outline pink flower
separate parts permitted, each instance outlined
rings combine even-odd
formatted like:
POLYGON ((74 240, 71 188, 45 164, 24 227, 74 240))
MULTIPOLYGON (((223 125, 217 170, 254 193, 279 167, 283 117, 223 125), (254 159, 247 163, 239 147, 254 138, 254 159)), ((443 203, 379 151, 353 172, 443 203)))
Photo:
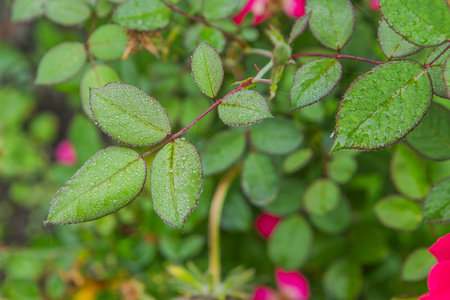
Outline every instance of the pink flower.
POLYGON ((429 292, 419 298, 419 300, 433 300, 450 299, 450 234, 445 235, 447 236, 442 237, 433 245, 429 249, 430 253, 434 255, 438 261, 438 262, 430 271, 428 278, 428 282, 429 292))
POLYGON ((379 11, 380 9, 380 7, 379 0, 370 0, 369 6, 370 8, 371 9, 375 11, 379 11))
POLYGON ((278 223, 280 222, 281 218, 274 215, 272 215, 268 213, 262 213, 262 214, 258 216, 255 222, 255 227, 258 233, 260 233, 264 238, 268 239, 271 235, 278 223))
POLYGON ((57 162, 65 165, 75 165, 77 161, 77 158, 75 150, 72 144, 67 140, 63 140, 56 146, 55 153, 55 157, 57 162))
MULTIPOLYGON (((239 14, 233 17, 233 21, 237 24, 241 24, 246 15, 250 12, 253 14, 253 25, 256 25, 269 18, 272 14, 273 7, 277 7, 274 0, 248 0, 248 1, 239 13, 239 14)), ((305 13, 305 0, 282 0, 282 8, 287 15, 293 18, 297 18, 303 16, 305 13)))
POLYGON ((278 288, 278 293, 267 287, 261 286, 256 289, 253 296, 252 300, 275 300, 279 299, 294 300, 305 300, 309 299, 310 295, 309 286, 308 282, 304 276, 300 273, 295 271, 285 271, 281 269, 276 269, 276 280, 278 288))

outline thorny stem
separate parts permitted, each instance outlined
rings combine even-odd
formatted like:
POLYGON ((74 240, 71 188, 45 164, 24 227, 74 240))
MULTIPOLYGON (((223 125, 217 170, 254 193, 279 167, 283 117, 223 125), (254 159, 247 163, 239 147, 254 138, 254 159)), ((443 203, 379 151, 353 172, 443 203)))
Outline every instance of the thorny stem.
POLYGON ((220 284, 221 276, 220 251, 220 223, 222 210, 225 199, 229 189, 233 180, 242 168, 238 166, 228 171, 220 181, 214 193, 212 200, 209 217, 209 232, 208 236, 209 248, 209 272, 213 280, 213 286, 216 287, 220 284))
POLYGON ((245 42, 238 38, 234 35, 226 31, 221 28, 211 24, 204 19, 191 15, 184 11, 177 8, 172 4, 165 1, 166 0, 161 0, 165 5, 173 11, 196 22, 204 24, 205 26, 213 28, 219 30, 225 37, 238 43, 244 48, 248 47, 247 46, 245 42))
POLYGON ((214 102, 215 103, 211 106, 204 112, 188 125, 173 135, 172 135, 167 139, 150 150, 139 156, 142 158, 148 155, 156 150, 161 147, 174 140, 185 132, 190 128, 197 123, 207 114, 216 107, 221 104, 222 101, 229 96, 246 87, 252 84, 253 83, 251 79, 250 79, 241 84, 236 88, 220 99, 214 102))
POLYGON ((303 53, 301 54, 295 54, 291 56, 292 58, 301 57, 312 57, 310 56, 317 57, 329 57, 339 59, 349 59, 367 62, 377 64, 382 64, 386 62, 362 58, 360 57, 351 56, 347 55, 335 54, 331 54, 311 53, 303 53))

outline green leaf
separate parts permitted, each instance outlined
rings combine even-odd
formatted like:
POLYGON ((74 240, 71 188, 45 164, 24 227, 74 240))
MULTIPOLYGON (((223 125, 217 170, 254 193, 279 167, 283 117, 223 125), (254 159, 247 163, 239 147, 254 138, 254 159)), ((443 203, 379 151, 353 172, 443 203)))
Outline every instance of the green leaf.
POLYGON ((323 59, 315 60, 308 63, 299 68, 295 74, 294 81, 290 93, 291 111, 297 109, 313 104, 327 96, 338 84, 342 75, 342 66, 338 60, 333 58, 325 58, 323 59))
POLYGON ((424 216, 424 221, 429 222, 446 222, 450 220, 450 178, 446 178, 435 186, 428 195, 425 201, 423 210, 424 216))
POLYGON ((267 204, 276 198, 278 191, 279 180, 277 172, 269 157, 263 154, 257 153, 251 153, 246 159, 243 166, 241 178, 241 184, 244 192, 253 204, 260 206, 267 204))
POLYGON ((305 15, 297 19, 292 28, 290 33, 288 43, 291 44, 292 44, 297 37, 303 33, 307 26, 310 18, 311 14, 310 12, 306 12, 305 15))
POLYGON ((328 175, 330 179, 339 184, 344 184, 348 182, 352 178, 356 171, 358 167, 357 161, 351 154, 344 152, 337 152, 332 155, 327 169, 328 175))
POLYGON ((433 101, 427 113, 419 125, 408 135, 406 139, 409 144, 421 154, 429 158, 436 160, 443 160, 450 159, 450 110, 442 105, 441 105, 433 101))
POLYGON ((301 199, 304 193, 305 189, 305 185, 301 182, 294 178, 283 178, 280 183, 280 188, 277 196, 274 201, 263 207, 264 210, 272 213, 279 216, 292 214, 298 211, 302 205, 301 199))
POLYGON ((148 31, 160 29, 166 27, 169 23, 171 18, 172 12, 162 1, 134 0, 130 0, 119 5, 116 9, 112 18, 113 22, 115 22, 126 28, 143 31, 148 31))
POLYGON ((435 257, 429 252, 427 248, 419 248, 411 252, 408 256, 405 261, 402 268, 402 280, 407 281, 419 281, 427 278, 430 270, 437 262, 435 257))
POLYGON ((146 163, 135 150, 129 148, 112 146, 98 152, 87 161, 77 172, 54 196, 50 204, 49 213, 44 225, 51 224, 63 225, 91 221, 102 217, 117 211, 127 205, 141 193, 146 179, 147 171, 146 163))
POLYGON ((311 16, 309 22, 310 29, 313 35, 317 38, 320 43, 329 48, 338 50, 342 49, 352 36, 355 24, 355 15, 352 4, 349 0, 308 0, 308 6, 311 10, 311 16))
POLYGON ((71 26, 79 24, 84 22, 90 15, 90 8, 84 1, 80 0, 46 0, 45 7, 45 13, 48 18, 52 21, 58 24, 66 26, 71 26))
POLYGON ((89 46, 92 53, 95 57, 101 59, 106 60, 110 60, 119 59, 123 54, 126 48, 128 39, 126 34, 124 30, 121 26, 114 24, 108 24, 101 26, 94 31, 88 41, 89 46))
POLYGON ((446 98, 450 99, 450 56, 448 56, 448 57, 443 68, 443 74, 444 82, 447 94, 447 96, 446 98))
POLYGON ((338 186, 331 181, 327 179, 318 179, 306 188, 307 189, 303 198, 304 205, 307 212, 312 215, 325 215, 331 211, 336 208, 339 203, 340 197, 340 190, 338 186))
POLYGON ((377 150, 386 147, 400 140, 417 125, 430 105, 432 95, 430 77, 420 64, 410 61, 394 61, 383 64, 372 69, 355 80, 346 92, 340 105, 336 119, 336 137, 331 151, 347 148, 352 149, 377 150))
POLYGON ((138 88, 120 83, 114 82, 108 84, 101 88, 90 88, 90 105, 96 121, 101 129, 113 138, 125 144, 136 146, 142 146, 151 145, 159 142, 171 133, 171 128, 170 121, 166 112, 162 106, 154 99, 138 88))
POLYGON ((209 0, 203 2, 203 14, 206 19, 220 19, 228 17, 235 12, 240 5, 242 1, 238 0, 229 0, 225 1, 221 0, 209 0))
POLYGON ((380 0, 382 13, 386 20, 393 29, 409 41, 420 46, 431 46, 438 45, 450 38, 450 12, 448 4, 442 0, 423 0, 407 1, 403 0, 399 1, 380 0))
POLYGON ((294 123, 288 120, 281 118, 270 119, 250 127, 250 139, 253 146, 265 153, 279 155, 286 154, 296 149, 300 144, 304 138, 294 123))
POLYGON ((198 44, 199 40, 203 40, 214 48, 219 54, 223 49, 226 43, 226 39, 220 30, 210 27, 208 27, 201 23, 197 23, 189 27, 186 31, 184 35, 184 43, 187 51, 194 51, 198 44))
POLYGON ((328 234, 339 234, 345 231, 350 225, 352 221, 352 213, 351 208, 349 202, 345 199, 340 199, 340 200, 336 208, 330 211, 324 215, 309 215, 310 220, 315 227, 321 231, 328 234))
POLYGON ((282 167, 284 172, 287 174, 290 174, 295 172, 299 170, 307 164, 313 157, 313 153, 312 149, 308 148, 304 148, 306 149, 300 149, 289 154, 283 161, 282 167))
POLYGON ((398 191, 407 196, 413 199, 421 199, 426 196, 430 188, 426 174, 425 167, 420 159, 412 150, 407 147, 399 144, 392 156, 391 165, 391 174, 392 180, 398 191))
POLYGON ((268 104, 266 100, 262 95, 255 91, 249 90, 240 90, 224 98, 218 107, 219 118, 227 125, 232 126, 244 126, 269 118, 273 118, 268 104))
POLYGON ((323 284, 327 294, 338 300, 350 300, 357 299, 362 290, 363 282, 363 276, 362 271, 360 266, 354 262, 350 260, 340 260, 335 262, 327 269, 323 278, 323 284))
POLYGON ((235 163, 242 155, 245 149, 246 142, 243 133, 232 131, 223 131, 213 137, 201 151, 200 151, 203 163, 205 176, 214 174, 225 170, 235 163))
POLYGON ((313 232, 307 222, 302 217, 295 215, 284 220, 279 224, 277 226, 274 232, 268 242, 268 253, 269 257, 274 264, 280 266, 285 270, 297 269, 306 263, 312 248, 313 240, 313 232))
POLYGON ((102 149, 103 145, 100 133, 98 129, 91 121, 86 118, 81 114, 76 114, 73 118, 70 124, 68 132, 68 136, 70 141, 74 146, 78 161, 82 163, 88 159, 97 152, 102 149))
POLYGON ((151 189, 153 205, 155 211, 161 218, 166 223, 179 229, 183 228, 187 217, 189 216, 196 206, 201 193, 202 175, 202 163, 199 155, 195 147, 190 143, 182 139, 177 139, 170 142, 160 150, 153 161, 151 169, 151 189))
POLYGON ((93 119, 92 110, 91 112, 89 100, 90 96, 90 88, 99 88, 111 82, 119 82, 120 80, 119 76, 116 71, 107 65, 96 65, 95 68, 90 68, 83 76, 80 82, 80 95, 81 99, 82 107, 86 115, 93 119))
POLYGON ((37 72, 37 77, 34 84, 55 84, 65 82, 77 74, 84 66, 87 56, 85 48, 83 44, 78 42, 64 42, 52 48, 44 55, 39 64, 37 72))
POLYGON ((374 207, 374 211, 377 217, 382 224, 387 227, 395 230, 410 231, 416 230, 422 224, 422 216, 421 207, 416 203, 402 196, 389 196, 379 201, 374 207))
POLYGON ((28 21, 41 16, 44 12, 44 5, 47 0, 14 0, 12 7, 12 13, 11 20, 14 22, 28 21))
POLYGON ((220 226, 223 230, 227 231, 240 232, 249 232, 253 227, 253 217, 252 210, 251 206, 240 190, 241 189, 232 189, 228 194, 225 200, 223 208, 220 226))
POLYGON ((209 44, 202 40, 198 45, 194 52, 192 56, 192 73, 195 81, 198 86, 203 93, 211 98, 215 99, 216 96, 222 84, 224 75, 223 66, 222 62, 218 54, 215 49, 210 46, 209 44))
POLYGON ((422 49, 422 48, 418 46, 407 41, 404 37, 400 35, 391 28, 385 20, 386 19, 381 19, 379 23, 378 32, 378 39, 380 47, 384 55, 389 59, 407 56, 416 53, 422 49))
POLYGON ((450 98, 447 94, 447 92, 444 80, 443 73, 443 67, 441 66, 436 66, 434 65, 428 68, 428 70, 429 75, 430 75, 433 87, 433 93, 438 96, 444 98, 450 98))
POLYGON ((450 55, 450 51, 448 51, 442 55, 440 54, 450 46, 450 42, 445 42, 439 46, 434 49, 427 57, 425 61, 425 65, 429 64, 433 61, 434 61, 432 65, 435 66, 442 66, 444 65, 446 60, 450 55))

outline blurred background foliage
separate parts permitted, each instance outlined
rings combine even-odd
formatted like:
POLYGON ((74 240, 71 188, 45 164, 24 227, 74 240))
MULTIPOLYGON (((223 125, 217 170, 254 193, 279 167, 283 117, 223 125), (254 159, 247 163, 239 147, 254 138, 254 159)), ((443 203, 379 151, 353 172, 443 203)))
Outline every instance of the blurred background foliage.
MULTIPOLYGON (((221 224, 221 248, 224 273, 240 265, 256 270, 253 283, 275 286, 273 274, 276 266, 300 270, 309 280, 313 299, 389 299, 397 295, 419 295, 426 291, 426 277, 435 260, 425 249, 450 230, 447 224, 422 224, 422 201, 432 186, 450 175, 450 161, 433 161, 419 155, 404 143, 376 152, 340 151, 329 156, 335 122, 334 117, 341 97, 350 83, 373 65, 364 62, 342 61, 344 72, 340 86, 324 100, 289 114, 289 93, 297 66, 291 64, 286 67, 277 95, 270 105, 277 118, 247 128, 226 128, 212 112, 186 133, 185 137, 199 148, 205 164, 203 191, 197 207, 186 223, 183 233, 165 225, 153 211, 148 185, 138 198, 119 212, 89 223, 66 226, 42 227, 52 196, 94 152, 114 143, 95 126, 82 103, 87 93, 89 65, 70 80, 52 87, 34 85, 37 66, 43 55, 54 46, 65 41, 85 42, 93 21, 92 17, 74 27, 67 27, 42 16, 28 22, 11 22, 11 0, 0 3, 0 299, 174 299, 177 295, 167 271, 168 265, 182 265, 191 260, 201 270, 207 270, 207 219, 211 197, 218 182, 230 166, 243 163, 250 153, 258 153, 271 159, 264 174, 271 177, 274 199, 270 204, 254 206, 237 177, 226 199, 221 224), (263 211, 279 216, 282 220, 271 237, 267 241, 254 230, 254 220, 263 211), (56 162, 54 154, 56 144, 67 139, 76 149, 77 163, 69 166, 56 162), (226 152, 216 151, 230 144, 236 145, 226 152), (234 155, 231 163, 226 161, 228 155, 234 155), (245 134, 246 144, 239 140, 245 134)), ((244 54, 236 43, 230 42, 218 31, 173 13, 171 25, 150 37, 158 57, 143 46, 123 60, 118 60, 126 49, 127 37, 122 41, 119 56, 113 60, 95 57, 97 67, 104 65, 125 83, 135 85, 157 99, 168 112, 175 132, 187 125, 211 105, 211 101, 202 95, 192 79, 189 58, 200 38, 204 38, 220 52, 224 62, 226 76, 221 96, 228 92, 232 83, 256 74, 255 64, 260 68, 268 62, 267 57, 244 54)), ((358 18, 354 36, 341 53, 385 61, 376 39, 380 13, 369 10, 367 1, 352 1, 358 18)), ((210 8, 209 22, 237 35, 255 48, 272 49, 271 43, 263 32, 267 24, 239 27, 210 8)), ((91 10, 97 13, 95 28, 110 23, 112 11, 119 1, 85 0, 91 10)), ((307 30, 293 43, 293 53, 327 52, 307 30)), ((277 13, 269 20, 287 36, 294 21, 281 13, 277 13)), ((180 7, 201 17, 200 0, 181 1, 180 7)), ((422 63, 430 51, 425 50, 413 56, 422 63)), ((257 90, 268 96, 268 87, 259 84, 257 90)), ((450 108, 448 100, 435 97, 435 101, 450 108)), ((138 35, 128 32, 128 39, 140 42, 138 35)), ((244 3, 240 3, 228 15, 234 15, 244 3)), ((301 58, 301 64, 311 59, 301 58)))

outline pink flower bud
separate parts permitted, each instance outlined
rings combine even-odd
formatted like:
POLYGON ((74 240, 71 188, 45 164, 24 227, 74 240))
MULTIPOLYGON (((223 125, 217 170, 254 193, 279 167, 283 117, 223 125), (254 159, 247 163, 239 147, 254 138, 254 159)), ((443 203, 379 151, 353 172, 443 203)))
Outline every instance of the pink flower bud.
POLYGON ((267 287, 261 286, 260 286, 256 288, 253 295, 252 300, 276 300, 277 298, 276 293, 271 289, 267 287))
POLYGON ((380 7, 379 0, 370 0, 369 6, 370 8, 371 9, 375 11, 380 11, 380 7))
POLYGON ((75 150, 71 143, 67 140, 63 140, 56 146, 55 153, 55 157, 57 162, 64 165, 75 165, 77 161, 77 158, 75 150))
POLYGON ((281 219, 282 218, 266 213, 262 213, 262 214, 258 216, 255 222, 255 227, 258 233, 260 233, 265 239, 269 238, 272 233, 277 225, 281 219))
POLYGON ((309 299, 310 295, 309 285, 307 279, 300 273, 296 271, 292 271, 288 272, 281 269, 276 269, 276 278, 278 287, 281 294, 285 296, 285 298, 292 300, 305 300, 309 299))
POLYGON ((305 13, 305 1, 303 0, 283 0, 283 9, 285 13, 289 16, 293 18, 297 18, 302 17, 305 13))

